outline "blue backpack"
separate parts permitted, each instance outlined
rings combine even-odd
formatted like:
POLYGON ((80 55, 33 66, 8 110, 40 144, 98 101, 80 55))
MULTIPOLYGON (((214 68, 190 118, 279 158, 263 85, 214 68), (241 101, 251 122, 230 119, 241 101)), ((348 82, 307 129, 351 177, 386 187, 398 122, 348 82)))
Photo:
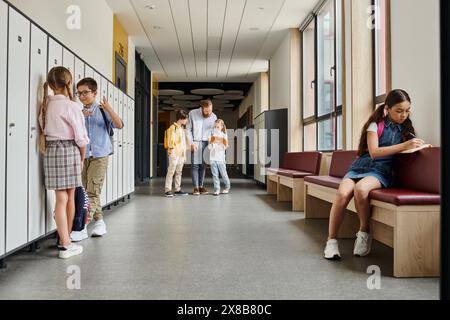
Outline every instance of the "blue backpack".
POLYGON ((73 226, 72 231, 82 231, 85 227, 88 221, 90 205, 89 204, 89 199, 84 187, 81 186, 76 188, 75 193, 75 214, 73 226))

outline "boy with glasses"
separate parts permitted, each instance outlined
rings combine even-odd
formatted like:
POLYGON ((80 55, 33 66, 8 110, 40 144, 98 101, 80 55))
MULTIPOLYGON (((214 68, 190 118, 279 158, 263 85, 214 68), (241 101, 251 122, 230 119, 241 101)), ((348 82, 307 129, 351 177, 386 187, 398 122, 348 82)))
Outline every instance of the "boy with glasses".
MULTIPOLYGON (((100 198, 108 163, 108 157, 112 152, 112 147, 109 134, 109 129, 123 129, 123 123, 120 117, 114 112, 112 106, 108 103, 107 98, 103 96, 99 104, 96 100, 98 87, 96 80, 90 78, 86 78, 78 82, 76 93, 84 107, 83 112, 85 119, 85 123, 90 141, 87 147, 82 174, 82 181, 88 195, 90 203, 90 211, 89 222, 95 220, 94 228, 91 235, 94 237, 100 237, 107 233, 105 224, 103 220, 102 209, 100 198)), ((73 241, 81 241, 88 237, 86 227, 83 231, 77 232, 72 232, 71 237, 73 241)))

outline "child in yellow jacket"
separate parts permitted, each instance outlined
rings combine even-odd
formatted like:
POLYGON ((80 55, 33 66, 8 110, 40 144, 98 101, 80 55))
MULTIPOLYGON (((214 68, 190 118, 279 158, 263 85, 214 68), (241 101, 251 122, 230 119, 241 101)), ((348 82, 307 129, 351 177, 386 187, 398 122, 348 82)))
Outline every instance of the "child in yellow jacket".
POLYGON ((184 111, 177 111, 177 121, 171 125, 167 131, 167 147, 169 159, 169 164, 166 178, 165 189, 165 197, 174 197, 174 195, 180 195, 182 196, 189 195, 181 190, 181 180, 183 167, 186 160, 186 150, 187 146, 185 129, 182 127, 186 125, 188 118, 188 114, 184 111), (172 187, 173 180, 175 180, 175 187, 173 190, 172 187), (175 174, 175 179, 173 178, 175 174))

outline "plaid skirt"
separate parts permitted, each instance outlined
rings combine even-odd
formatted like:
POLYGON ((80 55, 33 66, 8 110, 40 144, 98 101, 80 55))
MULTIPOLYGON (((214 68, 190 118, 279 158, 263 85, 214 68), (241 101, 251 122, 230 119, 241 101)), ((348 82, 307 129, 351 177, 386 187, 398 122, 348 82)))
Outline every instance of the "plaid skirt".
POLYGON ((63 190, 75 188, 82 185, 81 172, 81 157, 79 149, 74 141, 74 140, 59 140, 55 141, 46 141, 46 148, 44 158, 45 185, 47 190, 63 190))

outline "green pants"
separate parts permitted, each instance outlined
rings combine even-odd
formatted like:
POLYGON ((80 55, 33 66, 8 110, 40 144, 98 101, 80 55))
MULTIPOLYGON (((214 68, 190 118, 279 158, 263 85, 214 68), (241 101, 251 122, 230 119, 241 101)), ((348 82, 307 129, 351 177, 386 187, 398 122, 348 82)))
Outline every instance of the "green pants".
POLYGON ((101 201, 101 193, 105 178, 107 170, 108 162, 108 157, 96 158, 92 158, 84 159, 84 166, 82 174, 82 181, 84 188, 85 188, 89 198, 90 206, 89 223, 93 219, 96 221, 103 219, 101 201))

